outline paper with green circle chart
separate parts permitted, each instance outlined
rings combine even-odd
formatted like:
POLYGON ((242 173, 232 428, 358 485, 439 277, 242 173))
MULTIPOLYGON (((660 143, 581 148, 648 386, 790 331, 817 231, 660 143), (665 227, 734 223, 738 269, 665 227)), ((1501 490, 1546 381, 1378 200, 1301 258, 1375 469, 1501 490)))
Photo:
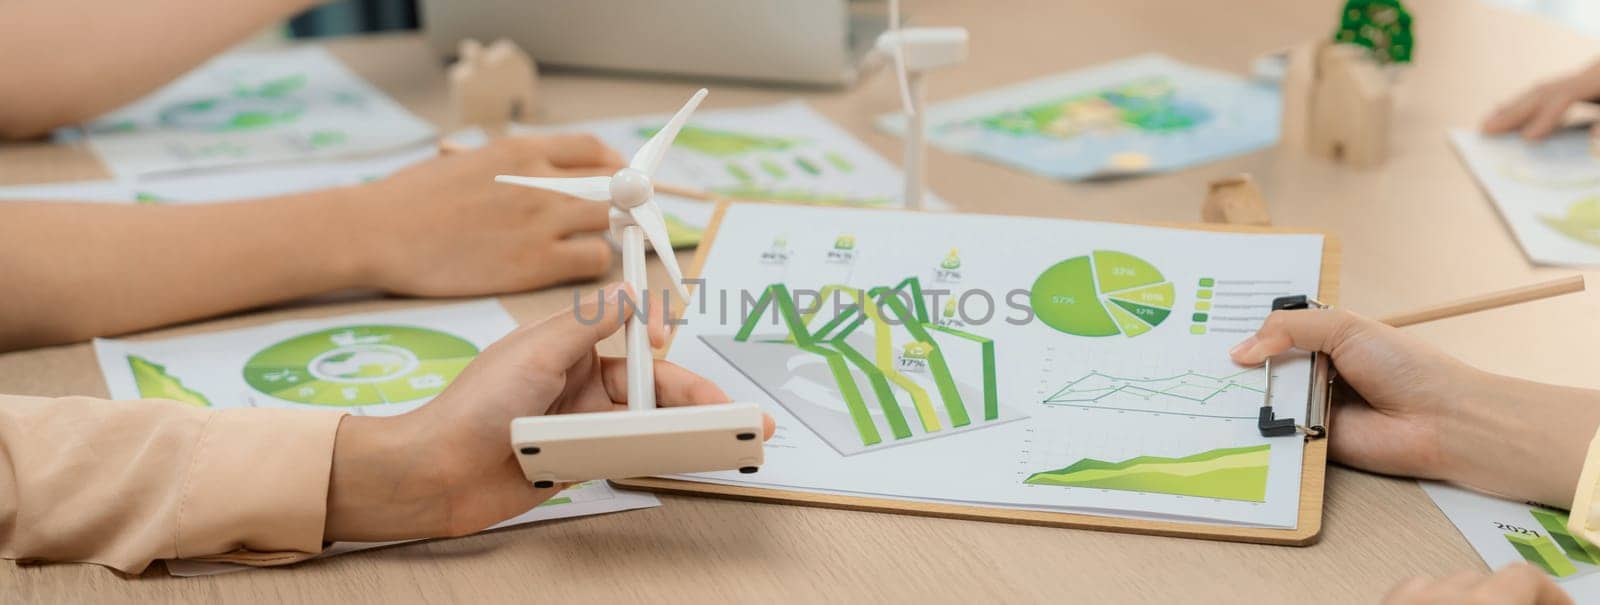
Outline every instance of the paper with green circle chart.
POLYGON ((95 346, 113 398, 164 397, 207 408, 264 407, 338 410, 360 415, 393 415, 416 408, 442 392, 484 348, 514 328, 516 323, 493 300, 432 308, 284 322, 242 329, 163 340, 97 339, 95 346))
MULTIPOLYGON (((758 474, 711 473, 685 476, 700 481, 827 493, 1267 527, 1294 527, 1298 511, 1303 439, 1261 437, 1255 426, 1267 379, 1261 369, 1234 366, 1226 351, 1261 325, 1276 296, 1315 293, 1320 279, 1322 236, 1237 234, 1033 218, 909 213, 814 207, 735 205, 726 214, 704 269, 704 280, 679 329, 668 358, 719 383, 735 400, 761 402, 779 425, 758 474)), ((1307 356, 1289 354, 1274 365, 1274 406, 1304 410, 1312 372, 1307 356)))
POLYGON ((256 353, 246 361, 243 371, 246 383, 257 392, 290 402, 335 407, 348 407, 410 402, 436 395, 457 376, 478 353, 478 348, 463 338, 437 330, 392 324, 356 324, 336 327, 297 336, 274 344, 256 353))
POLYGON ((1600 158, 1586 128, 1561 130, 1544 141, 1528 142, 1515 135, 1489 136, 1466 130, 1451 131, 1450 136, 1462 159, 1481 185, 1529 259, 1539 264, 1571 266, 1600 266, 1600 158))
POLYGON ((375 87, 360 78, 322 48, 308 47, 281 51, 230 53, 217 57, 152 94, 94 120, 84 126, 89 144, 116 177, 125 178, 261 163, 326 159, 376 153, 432 139, 434 128, 412 114, 375 87))

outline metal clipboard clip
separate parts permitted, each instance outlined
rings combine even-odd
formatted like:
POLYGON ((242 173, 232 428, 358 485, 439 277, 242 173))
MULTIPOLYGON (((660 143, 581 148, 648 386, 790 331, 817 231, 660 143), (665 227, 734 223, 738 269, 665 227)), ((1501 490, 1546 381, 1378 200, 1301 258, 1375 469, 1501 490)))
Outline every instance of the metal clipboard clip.
MULTIPOLYGON (((1273 404, 1273 390, 1272 357, 1265 359, 1265 385, 1263 403, 1259 410, 1258 429, 1263 437, 1277 437, 1303 433, 1308 440, 1327 436, 1331 393, 1334 376, 1325 354, 1312 353, 1313 373, 1305 417, 1308 421, 1302 425, 1294 418, 1280 418, 1275 415, 1273 404)), ((1329 308, 1325 304, 1303 295, 1275 298, 1272 304, 1272 311, 1329 308)))

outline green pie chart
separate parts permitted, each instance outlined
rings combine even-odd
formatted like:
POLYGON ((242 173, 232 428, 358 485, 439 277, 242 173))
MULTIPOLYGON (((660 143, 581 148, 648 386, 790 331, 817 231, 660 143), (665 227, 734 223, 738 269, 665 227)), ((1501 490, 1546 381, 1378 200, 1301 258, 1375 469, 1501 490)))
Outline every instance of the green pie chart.
POLYGON ((1102 250, 1060 262, 1043 271, 1032 285, 1030 302, 1035 313, 1041 321, 1058 331, 1078 336, 1099 337, 1122 335, 1133 337, 1147 333, 1160 324, 1170 315, 1175 303, 1175 288, 1152 264, 1132 255, 1115 251, 1102 250))
POLYGON ((457 336, 424 328, 390 325, 358 325, 329 329, 290 338, 263 349, 248 360, 243 369, 244 380, 254 389, 266 395, 291 402, 330 406, 356 406, 413 401, 437 395, 469 364, 479 351, 471 342, 457 336))

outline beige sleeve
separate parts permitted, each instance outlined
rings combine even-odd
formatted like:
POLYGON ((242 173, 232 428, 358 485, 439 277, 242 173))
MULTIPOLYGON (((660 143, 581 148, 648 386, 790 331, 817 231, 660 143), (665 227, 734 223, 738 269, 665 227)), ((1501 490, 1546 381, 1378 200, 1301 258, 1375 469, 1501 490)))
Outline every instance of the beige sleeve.
POLYGON ((1568 525, 1569 531, 1593 544, 1600 544, 1600 432, 1596 433, 1590 444, 1580 476, 1570 514, 1568 525))
POLYGON ((111 401, 85 397, 41 398, 0 395, 0 557, 25 561, 90 562, 137 574, 156 559, 190 558, 264 565, 297 562, 321 552, 327 492, 336 431, 342 414, 337 412, 260 409, 208 410, 165 400, 111 401))

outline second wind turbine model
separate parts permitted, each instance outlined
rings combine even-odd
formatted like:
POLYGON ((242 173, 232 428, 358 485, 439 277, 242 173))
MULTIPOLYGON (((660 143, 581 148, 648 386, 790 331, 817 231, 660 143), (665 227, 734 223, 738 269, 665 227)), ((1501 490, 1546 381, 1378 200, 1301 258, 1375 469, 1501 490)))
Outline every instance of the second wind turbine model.
POLYGON ((875 46, 877 52, 893 58, 903 110, 907 117, 903 166, 905 183, 904 202, 908 208, 922 209, 925 184, 925 93, 924 76, 926 72, 964 62, 967 56, 968 31, 960 27, 946 27, 900 28, 899 0, 889 0, 889 28, 879 36, 875 46))
MULTIPOLYGON (((758 404, 737 403, 657 409, 653 364, 646 317, 652 307, 647 304, 633 314, 626 327, 627 411, 517 418, 512 425, 512 441, 525 475, 537 487, 552 487, 558 482, 730 469, 754 473, 762 462, 763 415, 758 404)), ((648 297, 644 250, 647 240, 665 266, 675 291, 686 301, 688 296, 660 209, 654 202, 654 177, 679 132, 708 91, 701 88, 634 156, 628 164, 611 176, 559 178, 498 175, 495 181, 557 192, 587 200, 609 203, 611 234, 622 246, 624 279, 636 295, 648 297)), ((660 300, 655 308, 665 310, 667 300, 660 300)))

